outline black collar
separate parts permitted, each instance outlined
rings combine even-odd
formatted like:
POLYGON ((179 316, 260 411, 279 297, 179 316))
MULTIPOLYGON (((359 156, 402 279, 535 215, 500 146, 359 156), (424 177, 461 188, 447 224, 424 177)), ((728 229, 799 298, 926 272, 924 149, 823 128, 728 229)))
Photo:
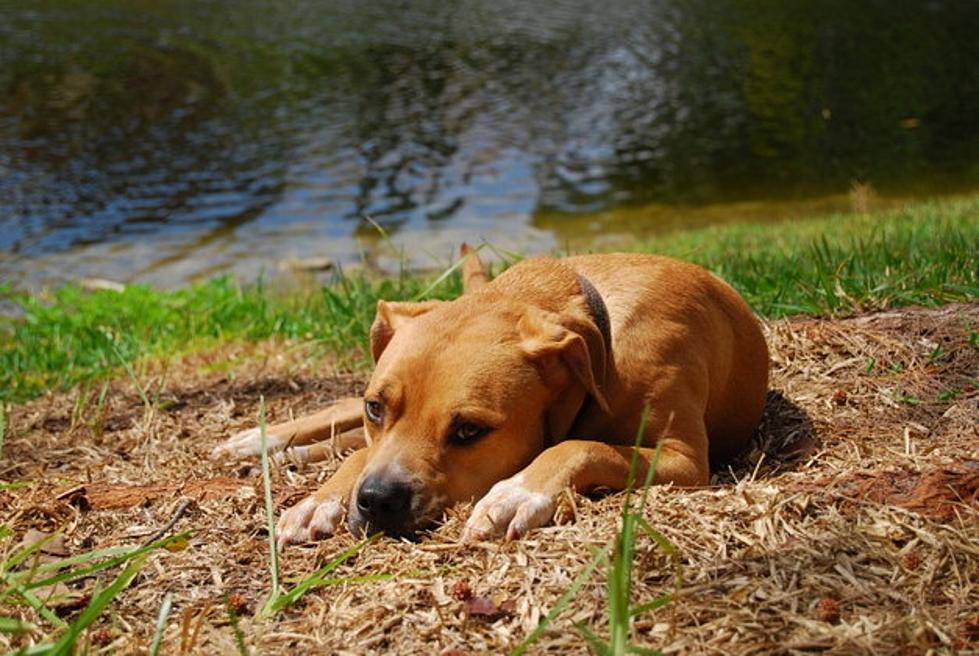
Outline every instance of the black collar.
MULTIPOLYGON (((612 366, 613 361, 610 317, 605 303, 600 294, 591 282, 584 276, 579 274, 577 279, 586 302, 590 316, 602 336, 605 348, 606 364, 606 379, 609 375, 608 368, 612 366)), ((588 394, 579 407, 573 420, 567 429, 560 435, 550 435, 550 443, 564 439, 570 434, 577 434, 580 429, 580 423, 596 402, 592 395, 588 394)))
POLYGON ((607 308, 599 292, 594 286, 585 276, 578 274, 578 281, 587 304, 592 318, 602 335, 605 346, 607 359, 611 360, 612 344, 610 319, 607 308))

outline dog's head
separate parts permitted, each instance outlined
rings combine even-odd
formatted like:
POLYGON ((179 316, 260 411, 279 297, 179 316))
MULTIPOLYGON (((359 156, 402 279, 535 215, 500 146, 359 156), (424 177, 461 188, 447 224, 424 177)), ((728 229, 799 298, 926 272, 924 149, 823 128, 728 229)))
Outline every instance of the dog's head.
POLYGON ((408 535, 436 520, 448 505, 481 497, 494 483, 512 475, 530 463, 552 439, 564 438, 587 394, 604 404, 600 389, 605 376, 606 356, 603 339, 580 301, 572 310, 557 313, 498 294, 479 292, 451 302, 396 303, 380 302, 371 333, 371 345, 376 367, 364 397, 365 426, 370 445, 367 463, 352 492, 347 526, 355 533, 382 531, 392 535, 408 535))

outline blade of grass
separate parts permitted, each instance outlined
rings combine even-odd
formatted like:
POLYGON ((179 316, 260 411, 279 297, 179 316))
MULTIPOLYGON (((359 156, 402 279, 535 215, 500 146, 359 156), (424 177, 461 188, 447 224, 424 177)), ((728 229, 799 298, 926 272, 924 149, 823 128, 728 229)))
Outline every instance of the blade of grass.
MULTIPOLYGON (((647 469, 643 484, 643 492, 638 513, 639 517, 643 517, 648 498, 648 493, 653 482, 660 457, 662 449, 662 440, 658 440, 651 461, 647 464, 647 469)), ((667 428, 672 424, 673 416, 672 413, 667 424, 667 428)), ((641 420, 641 425, 645 424, 646 416, 646 411, 641 420)))
POLYGON ((4 560, 0 565, 0 572, 8 572, 19 565, 42 548, 46 544, 55 538, 57 534, 49 534, 43 538, 21 548, 9 557, 4 560))
POLYGON ((104 335, 105 340, 124 368, 128 376, 137 390, 144 404, 144 407, 147 412, 152 409, 152 405, 144 388, 137 378, 134 370, 128 360, 124 358, 109 335, 104 335))
POLYGON ((380 582, 385 582, 394 579, 395 574, 383 573, 385 574, 363 575, 359 575, 344 577, 338 577, 322 578, 318 580, 316 587, 324 587, 349 584, 358 584, 380 582))
MULTIPOLYGON (((415 296, 414 300, 417 301, 424 299, 435 289, 463 265, 465 257, 455 259, 453 264, 443 271, 433 282, 423 289, 420 293, 415 296)), ((478 254, 481 246, 472 250, 478 254)))
MULTIPOLYGON (((44 544, 54 538, 54 534, 17 551, 0 565, 0 578, 5 583, 0 590, 0 601, 13 594, 17 594, 38 614, 53 625, 63 629, 69 625, 56 616, 38 596, 34 594, 9 573, 9 570, 15 567, 40 549, 44 544)), ((33 569, 25 574, 28 578, 33 575, 33 569)))
POLYGON ((0 460, 2 460, 2 455, 6 425, 6 407, 4 402, 0 400, 0 460))
POLYGON ((227 593, 225 593, 225 603, 226 609, 235 639, 235 642, 240 656, 249 656, 249 652, 245 643, 244 635, 240 627, 237 613, 234 608, 227 593))
POLYGON ((39 563, 34 572, 39 574, 51 571, 63 570, 65 567, 102 558, 115 556, 127 553, 131 551, 132 547, 110 547, 63 558, 55 561, 44 563, 39 563))
POLYGON ((38 627, 30 623, 22 621, 16 618, 10 617, 0 616, 0 633, 19 633, 33 631, 38 627))
MULTIPOLYGON (((629 653, 654 654, 658 652, 633 645, 630 640, 632 619, 637 613, 653 610, 669 603, 673 597, 666 594, 652 601, 634 608, 630 606, 633 566, 636 539, 639 531, 648 532, 653 538, 657 545, 674 557, 675 566, 679 567, 674 548, 663 536, 651 528, 643 516, 648 499, 649 489, 654 479, 663 443, 658 439, 656 448, 647 465, 642 485, 642 496, 638 509, 633 508, 632 503, 640 458, 639 451, 648 417, 648 408, 644 408, 631 457, 621 514, 621 527, 614 540, 607 586, 608 613, 610 634, 608 643, 602 642, 587 626, 581 625, 576 626, 596 653, 619 656, 629 653)), ((671 417, 664 432, 668 429, 672 421, 671 417)))
MULTIPOLYGON (((14 576, 10 574, 9 570, 15 567, 40 549, 44 544, 54 538, 54 534, 18 550, 0 564, 0 579, 5 584, 0 591, 0 601, 13 594, 17 594, 38 614, 53 625, 60 628, 65 629, 68 625, 50 610, 43 601, 27 588, 14 576)), ((32 574, 33 570, 24 574, 29 578, 32 574)))
POLYGON ((669 555, 673 556, 676 552, 674 547, 664 535, 655 529, 643 518, 639 518, 639 525, 656 543, 659 548, 669 555))
MULTIPOLYGON (((646 406, 641 416, 631 457, 621 515, 621 528, 615 539, 607 588, 609 627, 610 634, 606 652, 618 656, 624 654, 629 642, 631 619, 629 603, 631 595, 631 580, 635 544, 636 514, 632 508, 632 498, 638 470, 641 446, 645 433, 649 410, 646 406)), ((654 474, 656 463, 652 462, 647 465, 643 495, 644 499, 654 474)))
POLYGON ((9 483, 0 483, 0 491, 7 490, 12 490, 25 489, 36 486, 36 483, 32 481, 16 481, 9 483))
POLYGON ((161 605, 155 628, 154 635, 149 650, 149 656, 158 656, 160 646, 168 617, 170 613, 172 604, 172 594, 168 592, 165 596, 161 605))
POLYGON ((272 600, 267 604, 265 612, 276 612, 294 603, 307 592, 311 589, 329 584, 326 575, 334 570, 369 544, 376 540, 381 534, 376 534, 346 549, 335 557, 324 566, 311 574, 289 591, 272 600))
POLYGON ((12 591, 20 595, 29 606, 43 618, 53 625, 61 629, 66 629, 69 625, 61 619, 38 598, 31 590, 27 589, 22 585, 10 579, 8 575, 4 574, 3 579, 5 584, 10 587, 12 591))
POLYGON ((673 562, 675 587, 677 593, 683 585, 682 569, 679 554, 676 549, 668 539, 661 533, 652 527, 644 518, 639 517, 639 526, 657 545, 660 549, 670 557, 673 562))
MULTIPOLYGON (((62 573, 48 578, 27 583, 25 587, 29 589, 51 585, 68 580, 78 579, 122 564, 132 559, 159 548, 165 548, 169 545, 186 539, 192 534, 189 530, 175 535, 158 540, 148 545, 134 549, 119 556, 87 567, 62 573)), ((13 575, 9 577, 17 581, 18 575, 13 575)))
POLYGON ((52 650, 54 646, 50 643, 41 643, 43 644, 33 645, 26 648, 22 648, 17 651, 12 653, 10 656, 50 656, 54 653, 52 650))
POLYGON ((575 626, 585 639, 588 644, 595 653, 604 656, 610 653, 610 649, 609 644, 602 641, 583 621, 575 626))
POLYGON ((484 241, 484 243, 480 245, 480 249, 484 245, 488 248, 503 262, 508 266, 520 261, 524 258, 523 254, 517 252, 503 247, 494 245, 492 242, 484 241))
POLYGON ((649 602, 633 607, 630 611, 630 615, 635 616, 646 612, 653 611, 666 605, 674 599, 671 595, 662 595, 649 602))
POLYGON ((522 656, 529 648, 543 633, 546 629, 559 615, 578 592, 601 561, 606 560, 612 545, 606 545, 596 554, 585 568, 576 577, 569 588, 558 600, 554 606, 533 631, 511 652, 511 656, 522 656))
POLYGON ((280 594, 278 552, 276 543, 274 513, 272 498, 269 462, 267 443, 266 418, 264 399, 264 395, 261 395, 259 405, 259 424, 261 447, 261 461, 265 508, 270 558, 271 592, 262 612, 266 614, 278 598, 280 594))
POLYGON ((54 645, 51 650, 51 654, 69 654, 82 631, 94 622, 121 591, 125 589, 135 577, 148 557, 144 554, 130 563, 108 587, 94 595, 89 604, 54 645))

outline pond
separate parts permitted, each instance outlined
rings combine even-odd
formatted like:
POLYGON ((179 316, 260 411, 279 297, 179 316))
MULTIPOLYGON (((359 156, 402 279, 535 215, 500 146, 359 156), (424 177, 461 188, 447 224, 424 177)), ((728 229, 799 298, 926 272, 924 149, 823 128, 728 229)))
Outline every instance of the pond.
POLYGON ((337 1, 211 0, 127 0, 0 2, 0 280, 31 287, 89 276, 170 285, 226 271, 249 277, 274 271, 282 259, 319 257, 391 267, 400 247, 409 266, 438 266, 463 239, 526 252, 606 246, 668 230, 724 221, 780 219, 870 203, 882 204, 979 188, 979 1, 650 0, 646 2, 404 0, 337 1))

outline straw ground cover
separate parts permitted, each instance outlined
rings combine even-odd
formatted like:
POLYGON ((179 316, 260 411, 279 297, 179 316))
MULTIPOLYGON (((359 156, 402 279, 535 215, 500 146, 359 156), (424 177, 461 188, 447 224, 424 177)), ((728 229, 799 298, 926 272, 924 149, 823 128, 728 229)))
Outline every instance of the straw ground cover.
MULTIPOLYGON (((257 421, 259 396, 264 396, 269 422, 309 411, 361 389, 364 379, 308 358, 308 346, 270 340, 256 345, 231 344, 165 365, 134 367, 134 375, 9 407, 0 470, 0 521, 9 531, 0 544, 0 558, 6 558, 29 530, 57 534, 58 549, 37 550, 52 560, 102 548, 132 548, 189 530, 186 541, 150 553, 107 607, 78 637, 91 653, 144 653, 158 636, 160 653, 506 653, 530 634, 601 548, 611 543, 619 528, 622 494, 596 499, 567 497, 575 521, 535 532, 515 543, 457 544, 467 508, 453 510, 443 525, 413 544, 382 538, 364 546, 324 574, 293 603, 262 613, 272 589, 260 464, 208 461, 207 454, 218 439, 257 421), (161 614, 165 594, 173 601, 170 613, 161 614)), ((908 309, 837 319, 797 318, 765 322, 773 357, 772 395, 753 450, 703 490, 651 489, 642 517, 674 545, 677 561, 642 534, 635 541, 630 605, 639 606, 670 594, 672 602, 634 616, 630 643, 674 653, 778 653, 828 650, 837 653, 917 653, 979 650, 979 302, 908 309), (676 563, 684 581, 677 589, 676 563)), ((529 648, 530 653, 586 653, 588 646, 578 625, 598 636, 610 636, 606 569, 600 565, 529 648)), ((359 542, 343 534, 318 544, 284 551, 278 564, 283 586, 287 590, 359 542)), ((68 584, 41 599, 62 621, 73 624, 96 590, 129 573, 120 566, 68 584)), ((295 502, 329 475, 336 462, 302 467, 272 464, 271 481, 276 510, 295 502)), ((0 634, 4 650, 56 639, 60 632, 54 624, 8 595, 0 612, 25 624, 23 632, 0 634)))

